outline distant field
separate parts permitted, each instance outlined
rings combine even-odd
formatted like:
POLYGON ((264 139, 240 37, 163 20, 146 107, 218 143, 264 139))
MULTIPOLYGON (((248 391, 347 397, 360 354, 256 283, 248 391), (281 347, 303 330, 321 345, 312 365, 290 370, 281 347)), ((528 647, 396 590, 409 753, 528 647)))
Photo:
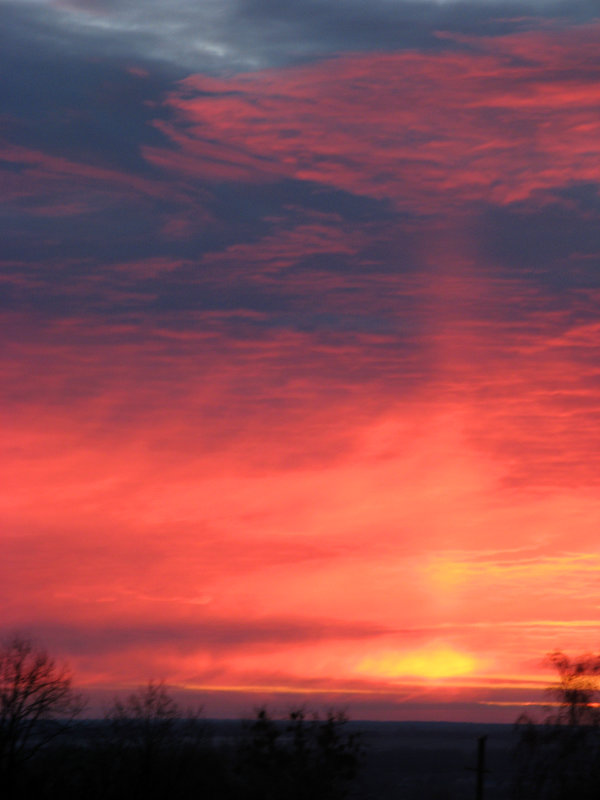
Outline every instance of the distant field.
POLYGON ((511 773, 510 751, 513 744, 512 725, 448 723, 401 723, 355 722, 351 727, 364 731, 366 756, 359 787, 361 797, 371 800, 465 800, 475 798, 476 780, 474 769, 477 761, 477 738, 486 734, 486 766, 489 771, 485 783, 485 800, 506 800, 509 796, 511 773))

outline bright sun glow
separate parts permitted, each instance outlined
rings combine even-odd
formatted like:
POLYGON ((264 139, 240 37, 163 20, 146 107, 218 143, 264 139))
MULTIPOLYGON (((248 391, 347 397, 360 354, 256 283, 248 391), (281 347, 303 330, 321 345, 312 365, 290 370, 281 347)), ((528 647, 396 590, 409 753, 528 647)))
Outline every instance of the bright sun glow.
POLYGON ((374 676, 387 678, 416 677, 435 680, 465 676, 474 672, 478 662, 468 654, 458 652, 450 648, 440 647, 401 653, 397 652, 387 652, 374 657, 369 657, 360 662, 358 666, 358 671, 374 676))

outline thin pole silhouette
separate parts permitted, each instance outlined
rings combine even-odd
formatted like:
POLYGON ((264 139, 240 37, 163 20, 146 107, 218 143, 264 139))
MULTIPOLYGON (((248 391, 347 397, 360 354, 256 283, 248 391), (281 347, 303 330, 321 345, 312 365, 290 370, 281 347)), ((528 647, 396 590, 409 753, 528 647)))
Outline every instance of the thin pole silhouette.
POLYGON ((486 771, 485 768, 485 749, 487 736, 484 735, 478 738, 477 776, 476 793, 476 800, 483 800, 484 794, 484 776, 486 771))

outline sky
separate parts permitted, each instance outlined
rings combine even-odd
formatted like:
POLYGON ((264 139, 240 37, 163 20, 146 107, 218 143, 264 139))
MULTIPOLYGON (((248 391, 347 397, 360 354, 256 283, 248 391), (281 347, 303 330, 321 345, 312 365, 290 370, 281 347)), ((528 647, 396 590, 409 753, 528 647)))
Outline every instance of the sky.
POLYGON ((0 633, 26 632, 72 666, 77 684, 97 698, 160 678, 213 716, 236 716, 261 703, 283 710, 298 704, 345 707, 352 718, 510 721, 542 698, 551 676, 543 657, 557 647, 575 655, 600 647, 600 23, 596 2, 369 0, 0 0, 0 322, 1 328, 0 633))

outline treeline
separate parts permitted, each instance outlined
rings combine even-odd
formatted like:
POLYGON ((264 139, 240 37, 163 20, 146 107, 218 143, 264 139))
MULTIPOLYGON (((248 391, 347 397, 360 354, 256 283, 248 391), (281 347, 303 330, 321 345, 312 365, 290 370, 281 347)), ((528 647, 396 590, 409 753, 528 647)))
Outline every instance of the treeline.
POLYGON ((165 800, 285 800, 340 800, 349 793, 360 763, 361 749, 360 736, 347 730, 345 714, 333 711, 322 717, 298 709, 291 712, 286 720, 274 720, 264 708, 258 709, 253 718, 241 723, 235 735, 218 739, 198 712, 181 708, 170 695, 165 684, 153 682, 124 698, 115 700, 102 720, 77 720, 85 705, 73 689, 70 674, 29 640, 17 637, 0 648, 0 797, 10 800, 165 800))
POLYGON ((197 719, 178 719, 168 726, 137 720, 118 730, 108 721, 75 723, 69 734, 45 748, 22 767, 13 786, 11 800, 26 798, 110 800, 146 800, 218 798, 237 800, 312 800, 318 798, 344 798, 350 790, 359 760, 358 746, 342 730, 343 720, 332 716, 316 720, 295 711, 287 721, 274 721, 261 709, 254 719, 241 724, 238 732, 220 741, 207 724, 197 719))

